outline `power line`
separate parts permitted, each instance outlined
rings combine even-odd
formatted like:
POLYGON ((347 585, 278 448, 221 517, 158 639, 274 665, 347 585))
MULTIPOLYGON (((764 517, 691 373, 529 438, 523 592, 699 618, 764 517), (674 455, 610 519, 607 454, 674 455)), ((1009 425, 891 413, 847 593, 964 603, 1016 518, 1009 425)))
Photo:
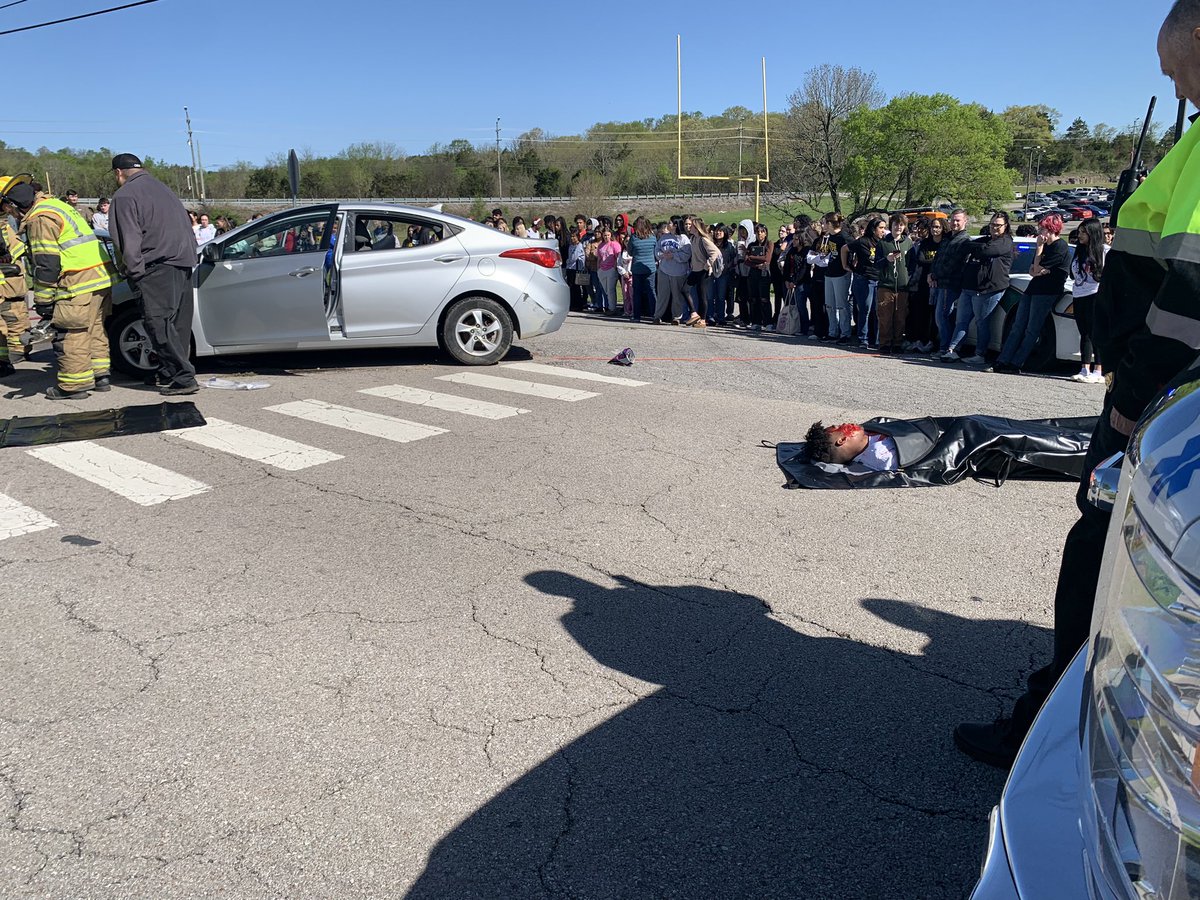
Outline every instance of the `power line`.
MULTIPOLYGON (((139 0, 132 3, 56 20, 18 28, 0 31, 0 36, 4 36, 93 17, 158 2, 158 0, 139 0)), ((16 0, 16 2, 24 2, 24 0, 16 0)), ((8 5, 15 5, 13 2, 8 5)))
POLYGON ((27 2, 27 0, 13 0, 13 2, 10 2, 1 6, 0 5, 0 10, 5 9, 17 5, 21 3, 27 2))

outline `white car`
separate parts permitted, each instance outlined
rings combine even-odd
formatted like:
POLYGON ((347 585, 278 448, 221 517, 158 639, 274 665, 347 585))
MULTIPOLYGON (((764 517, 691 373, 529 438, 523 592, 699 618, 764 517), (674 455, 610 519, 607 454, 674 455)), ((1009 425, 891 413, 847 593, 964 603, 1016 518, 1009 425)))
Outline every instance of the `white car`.
MULTIPOLYGON (((192 344, 195 357, 277 351, 422 346, 440 346, 464 365, 491 365, 504 357, 514 340, 556 331, 567 317, 570 291, 562 271, 557 245, 552 241, 517 238, 460 217, 424 208, 365 203, 331 204, 294 208, 252 221, 202 246, 193 280, 192 344)), ((124 281, 114 293, 114 308, 109 327, 114 366, 131 374, 149 374, 157 364, 146 335, 135 293, 124 281)))

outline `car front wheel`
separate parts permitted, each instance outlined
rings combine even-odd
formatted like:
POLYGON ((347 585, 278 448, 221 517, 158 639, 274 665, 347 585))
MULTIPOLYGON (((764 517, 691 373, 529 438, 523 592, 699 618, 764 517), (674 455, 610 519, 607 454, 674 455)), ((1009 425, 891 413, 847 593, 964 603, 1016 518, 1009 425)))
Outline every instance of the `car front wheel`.
POLYGON ((158 358, 151 348, 149 339, 145 331, 142 319, 135 305, 131 308, 119 311, 113 317, 109 326, 110 352, 113 368, 133 376, 144 376, 158 369, 158 358))
POLYGON ((442 343, 450 354, 460 363, 467 365, 493 365, 506 355, 511 346, 514 335, 513 325, 509 314, 501 304, 488 297, 477 296, 459 299, 449 309, 442 327, 442 343))

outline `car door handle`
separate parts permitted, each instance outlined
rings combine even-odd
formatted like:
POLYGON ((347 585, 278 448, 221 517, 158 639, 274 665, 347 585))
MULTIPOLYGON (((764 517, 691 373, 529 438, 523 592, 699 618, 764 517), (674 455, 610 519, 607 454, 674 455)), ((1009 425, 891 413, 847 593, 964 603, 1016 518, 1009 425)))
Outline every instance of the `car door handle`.
POLYGON ((448 263, 457 261, 463 258, 461 255, 450 255, 448 256, 443 256, 435 258, 435 261, 442 263, 448 263))
POLYGON ((288 273, 291 276, 301 278, 315 273, 315 268, 311 267, 304 267, 288 273))

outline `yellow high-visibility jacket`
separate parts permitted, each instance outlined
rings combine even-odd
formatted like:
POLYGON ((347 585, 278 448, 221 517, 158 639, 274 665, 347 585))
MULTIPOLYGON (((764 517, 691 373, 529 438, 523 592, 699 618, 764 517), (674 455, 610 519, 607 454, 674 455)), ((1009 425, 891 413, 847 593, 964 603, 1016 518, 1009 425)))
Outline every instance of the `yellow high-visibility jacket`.
POLYGON ((35 299, 43 304, 108 289, 114 282, 115 269, 107 252, 83 217, 73 208, 61 200, 47 197, 38 200, 22 219, 22 227, 28 242, 28 252, 32 260, 35 299))

